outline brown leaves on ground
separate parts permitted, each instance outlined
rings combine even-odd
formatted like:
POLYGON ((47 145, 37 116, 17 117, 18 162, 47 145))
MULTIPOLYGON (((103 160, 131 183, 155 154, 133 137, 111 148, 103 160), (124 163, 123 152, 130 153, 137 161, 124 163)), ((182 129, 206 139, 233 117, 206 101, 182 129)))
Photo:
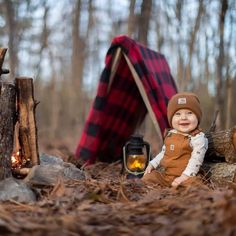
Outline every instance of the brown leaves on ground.
POLYGON ((211 184, 205 185, 201 184, 184 187, 172 188, 149 187, 145 185, 138 179, 127 180, 120 175, 121 167, 119 163, 108 164, 99 163, 86 168, 87 179, 84 181, 73 181, 65 182, 61 179, 53 188, 46 188, 42 190, 39 201, 33 205, 19 203, 14 200, 0 204, 0 229, 1 235, 85 235, 138 235, 142 236, 151 235, 171 235, 175 236, 182 235, 236 235, 236 201, 235 188, 234 184, 229 185, 222 187, 211 184))

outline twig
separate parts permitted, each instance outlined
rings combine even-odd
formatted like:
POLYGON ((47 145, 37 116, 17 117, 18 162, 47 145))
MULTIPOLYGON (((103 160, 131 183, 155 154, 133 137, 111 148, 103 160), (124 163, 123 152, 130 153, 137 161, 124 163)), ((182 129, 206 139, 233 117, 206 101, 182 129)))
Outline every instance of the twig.
POLYGON ((216 121, 218 116, 219 110, 216 110, 213 121, 212 122, 210 128, 208 132, 214 132, 216 128, 216 121))

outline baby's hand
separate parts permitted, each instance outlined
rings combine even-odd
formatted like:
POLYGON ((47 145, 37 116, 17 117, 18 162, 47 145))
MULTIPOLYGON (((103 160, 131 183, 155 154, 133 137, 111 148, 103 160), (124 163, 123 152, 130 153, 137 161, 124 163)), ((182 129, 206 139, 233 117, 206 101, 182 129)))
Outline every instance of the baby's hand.
POLYGON ((179 177, 175 178, 171 185, 173 186, 171 187, 176 187, 183 182, 190 178, 190 177, 184 174, 183 174, 179 177))
POLYGON ((149 173, 151 173, 151 172, 154 168, 150 162, 146 169, 144 173, 144 175, 145 175, 149 173))

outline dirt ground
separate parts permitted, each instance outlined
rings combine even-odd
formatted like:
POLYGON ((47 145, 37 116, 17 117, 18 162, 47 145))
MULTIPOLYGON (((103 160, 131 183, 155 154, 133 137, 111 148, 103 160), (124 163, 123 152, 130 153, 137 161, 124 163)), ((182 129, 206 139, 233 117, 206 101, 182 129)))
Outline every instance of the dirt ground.
POLYGON ((39 198, 37 202, 33 204, 23 204, 12 200, 0 204, 0 235, 93 235, 138 235, 142 236, 155 235, 165 235, 169 236, 188 235, 236 235, 236 186, 233 184, 218 185, 212 182, 203 184, 185 187, 171 188, 150 187, 146 186, 138 179, 127 180, 124 176, 120 175, 121 167, 120 163, 107 164, 103 163, 98 163, 85 169, 86 176, 86 180, 82 181, 73 181, 65 182, 61 179, 54 187, 42 187, 38 193, 39 198))

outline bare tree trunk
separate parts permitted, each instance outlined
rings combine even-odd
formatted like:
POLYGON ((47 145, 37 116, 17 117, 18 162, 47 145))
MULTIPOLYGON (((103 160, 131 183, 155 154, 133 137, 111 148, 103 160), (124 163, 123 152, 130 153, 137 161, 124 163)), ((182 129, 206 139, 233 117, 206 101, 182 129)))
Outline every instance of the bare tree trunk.
POLYGON ((219 114, 217 122, 217 126, 220 130, 222 128, 223 124, 223 109, 224 105, 223 82, 223 78, 224 58, 224 31, 225 17, 228 7, 228 1, 226 0, 222 0, 221 3, 221 10, 219 20, 219 32, 220 36, 219 49, 219 55, 217 61, 217 79, 216 84, 217 88, 216 101, 216 110, 219 110, 219 114))
POLYGON ((45 2, 44 7, 44 15, 43 20, 44 24, 42 38, 42 49, 47 48, 49 57, 51 64, 51 78, 50 85, 51 103, 52 101, 51 108, 52 106, 51 112, 50 121, 49 138, 54 139, 57 134, 55 133, 58 129, 59 109, 60 108, 58 103, 57 94, 56 83, 56 79, 57 75, 55 67, 54 58, 52 51, 49 45, 48 44, 48 39, 50 35, 50 29, 48 28, 49 14, 49 7, 45 2))
POLYGON ((52 77, 50 83, 51 104, 51 112, 50 121, 49 138, 53 140, 57 135, 57 131, 59 127, 58 122, 59 124, 59 114, 60 104, 58 104, 58 97, 56 85, 56 72, 53 63, 54 63, 54 59, 52 54, 50 51, 50 59, 52 63, 52 77))
MULTIPOLYGON (((185 82, 188 83, 191 81, 192 77, 191 68, 192 60, 192 56, 194 51, 194 47, 197 33, 199 31, 201 18, 204 12, 204 5, 203 0, 200 0, 199 2, 198 13, 195 22, 193 30, 191 33, 191 34, 189 42, 188 54, 189 60, 187 65, 186 70, 185 82)), ((186 85, 185 83, 185 87, 186 89, 186 85)))
POLYGON ((129 12, 128 23, 127 35, 131 37, 132 37, 135 31, 135 27, 136 19, 135 13, 134 9, 135 11, 135 6, 136 0, 130 0, 129 12))
POLYGON ((8 43, 9 51, 9 57, 11 77, 13 78, 15 77, 15 73, 18 65, 17 48, 16 37, 17 26, 16 28, 17 23, 15 20, 15 12, 13 6, 12 0, 5 0, 4 3, 6 10, 6 14, 7 24, 9 39, 8 43))
MULTIPOLYGON (((233 17, 231 14, 231 20, 230 35, 229 40, 227 44, 227 49, 225 50, 229 52, 228 53, 225 58, 226 72, 226 94, 227 98, 226 109, 226 117, 225 126, 227 130, 231 125, 232 121, 233 106, 233 78, 231 77, 230 70, 231 59, 230 56, 231 40, 233 43, 233 17)), ((233 76, 235 77, 234 80, 236 77, 236 75, 233 76)))
POLYGON ((226 93, 227 95, 226 113, 226 129, 228 129, 231 125, 231 121, 232 105, 232 98, 233 94, 232 87, 232 79, 228 76, 230 75, 228 75, 226 83, 227 89, 226 93))
MULTIPOLYGON (((75 125, 75 116, 79 122, 83 122, 83 102, 84 98, 82 86, 83 84, 83 77, 84 67, 86 55, 85 47, 86 43, 80 32, 81 16, 82 0, 77 0, 74 8, 72 14, 73 14, 72 25, 72 62, 71 85, 71 91, 70 96, 72 100, 69 105, 69 120, 71 120, 69 129, 73 129, 75 125)), ((92 5, 88 8, 92 11, 92 5)))
POLYGON ((208 87, 209 82, 210 78, 209 65, 208 59, 209 57, 208 41, 208 39, 207 34, 205 37, 206 44, 205 42, 205 52, 204 65, 205 63, 204 73, 205 79, 206 77, 207 87, 208 87))
POLYGON ((44 0, 43 5, 44 11, 43 18, 43 22, 41 31, 40 40, 40 49, 38 53, 39 55, 39 59, 37 67, 37 75, 40 75, 41 65, 43 56, 43 52, 47 49, 49 45, 48 44, 48 39, 50 35, 50 30, 48 28, 48 23, 49 7, 48 7, 46 2, 44 0))
POLYGON ((16 79, 17 98, 18 110, 19 132, 19 141, 21 150, 20 151, 25 163, 26 167, 31 166, 38 165, 39 163, 38 143, 37 136, 37 130, 35 116, 35 109, 37 104, 34 99, 33 79, 20 77, 16 79))
POLYGON ((72 30, 72 77, 73 85, 75 85, 78 93, 81 92, 82 79, 84 62, 84 47, 85 45, 82 38, 80 34, 80 23, 81 7, 82 5, 81 0, 77 0, 75 8, 73 10, 72 30))
POLYGON ((0 82, 0 180, 11 176, 11 157, 13 152, 14 132, 15 117, 16 113, 15 88, 13 84, 5 82, 0 82))
POLYGON ((138 37, 138 41, 144 44, 145 45, 147 45, 147 41, 149 28, 149 24, 151 15, 152 4, 152 0, 143 0, 142 3, 141 9, 141 13, 139 19, 139 28, 138 37))
POLYGON ((161 24, 161 14, 162 12, 161 7, 161 3, 159 2, 155 4, 153 4, 155 8, 154 11, 155 12, 153 17, 155 18, 155 24, 156 22, 155 26, 157 37, 157 49, 160 53, 161 51, 163 46, 165 41, 164 42, 164 38, 163 34, 164 35, 161 24))
MULTIPOLYGON (((87 29, 86 38, 89 38, 90 36, 90 31, 93 29, 94 25, 94 13, 93 0, 89 0, 88 11, 89 18, 88 21, 88 25, 87 29)), ((86 106, 81 106, 82 111, 81 118, 81 124, 84 124, 87 116, 86 106)), ((83 104, 88 104, 88 95, 86 93, 82 92, 81 94, 82 98, 81 99, 83 104)), ((88 53, 84 53, 84 61, 87 57, 88 59, 88 53)), ((94 55, 94 59, 96 60, 96 55, 94 55)))
POLYGON ((178 87, 181 92, 184 88, 184 65, 182 56, 181 51, 181 45, 182 39, 180 36, 181 29, 182 25, 182 7, 183 1, 179 0, 178 0, 176 4, 176 16, 178 20, 177 32, 178 38, 177 43, 178 41, 178 54, 177 71, 177 75, 178 87))
POLYGON ((93 28, 94 24, 94 19, 93 15, 94 9, 93 4, 93 0, 89 0, 88 7, 88 16, 89 14, 88 21, 88 25, 87 29, 86 38, 89 38, 90 34, 90 30, 93 28))

